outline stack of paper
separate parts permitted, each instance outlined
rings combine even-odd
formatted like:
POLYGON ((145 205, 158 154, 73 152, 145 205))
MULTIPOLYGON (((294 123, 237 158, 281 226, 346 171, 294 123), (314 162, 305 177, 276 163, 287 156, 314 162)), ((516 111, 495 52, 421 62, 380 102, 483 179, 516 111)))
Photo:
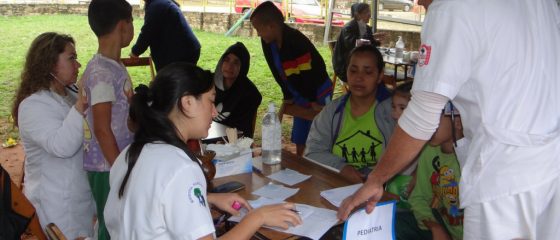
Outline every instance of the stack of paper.
POLYGON ((358 184, 327 190, 321 192, 320 195, 332 204, 337 207, 341 207, 340 206, 343 200, 357 191, 363 184, 361 183, 359 184, 358 184))
MULTIPOLYGON (((327 209, 319 208, 303 204, 296 204, 296 210, 298 210, 303 222, 301 225, 295 226, 285 230, 278 228, 267 227, 278 231, 288 233, 300 236, 304 236, 313 239, 318 239, 322 236, 333 226, 338 222, 335 211, 327 209)), ((266 205, 282 203, 275 200, 260 198, 254 201, 249 201, 252 207, 257 208, 266 205)), ((234 216, 229 219, 229 221, 240 222, 242 218, 246 215, 247 211, 242 211, 240 216, 234 216)))
POLYGON ((292 186, 308 179, 312 176, 310 175, 305 175, 298 172, 294 170, 286 168, 286 169, 277 172, 268 176, 268 178, 272 179, 287 185, 292 186))

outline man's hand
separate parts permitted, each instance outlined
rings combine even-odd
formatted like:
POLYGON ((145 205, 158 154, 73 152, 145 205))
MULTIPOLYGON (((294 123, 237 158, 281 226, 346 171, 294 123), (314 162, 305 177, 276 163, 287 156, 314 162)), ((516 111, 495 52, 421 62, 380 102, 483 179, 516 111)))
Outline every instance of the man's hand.
POLYGON ((368 179, 360 189, 355 193, 344 200, 341 205, 338 211, 337 215, 338 219, 342 220, 346 220, 351 212, 357 207, 366 202, 366 211, 369 215, 374 209, 376 204, 381 198, 383 194, 383 182, 375 180, 371 175, 368 179))

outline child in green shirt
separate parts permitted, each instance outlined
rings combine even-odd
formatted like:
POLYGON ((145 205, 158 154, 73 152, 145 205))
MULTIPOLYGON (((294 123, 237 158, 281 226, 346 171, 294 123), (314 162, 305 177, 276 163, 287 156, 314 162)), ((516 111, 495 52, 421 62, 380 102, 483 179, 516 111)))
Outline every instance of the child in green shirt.
MULTIPOLYGON (((418 157, 418 167, 416 173, 416 183, 409 199, 411 206, 419 228, 423 230, 429 230, 434 239, 462 239, 463 233, 463 210, 459 208, 459 181, 461 176, 459 163, 455 154, 454 146, 454 142, 458 139, 462 138, 462 126, 460 118, 456 111, 444 111, 441 117, 439 126, 432 138, 418 157)), ((446 109, 453 108, 451 104, 447 104, 446 109)))

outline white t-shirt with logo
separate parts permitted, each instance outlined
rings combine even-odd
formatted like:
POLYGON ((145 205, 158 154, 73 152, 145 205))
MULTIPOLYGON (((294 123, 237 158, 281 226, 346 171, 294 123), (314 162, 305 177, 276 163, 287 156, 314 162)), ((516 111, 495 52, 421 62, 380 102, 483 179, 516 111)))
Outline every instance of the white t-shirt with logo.
POLYGON ((197 239, 214 233, 214 227, 207 200, 206 181, 200 166, 192 160, 180 149, 167 144, 154 144, 145 145, 129 177, 123 196, 119 200, 118 193, 128 167, 126 157, 129 147, 123 150, 112 167, 110 174, 110 191, 104 211, 106 225, 112 239, 197 239))
POLYGON ((560 172, 560 9, 554 0, 518 1, 501 0, 487 1, 465 0, 433 1, 430 6, 423 26, 419 62, 413 90, 437 93, 451 98, 461 113, 465 136, 470 143, 466 159, 462 159, 462 176, 460 185, 461 203, 463 207, 474 203, 488 201, 501 196, 523 192, 557 177, 560 172))

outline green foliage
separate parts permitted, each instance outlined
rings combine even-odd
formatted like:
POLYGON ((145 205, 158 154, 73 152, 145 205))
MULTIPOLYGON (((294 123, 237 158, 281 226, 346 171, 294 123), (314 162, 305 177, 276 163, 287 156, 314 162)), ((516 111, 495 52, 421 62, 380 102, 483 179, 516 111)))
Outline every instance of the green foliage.
MULTIPOLYGON (((0 58, 0 118, 5 120, 9 118, 14 94, 19 84, 21 71, 27 50, 35 37, 41 33, 51 31, 69 34, 75 39, 79 62, 83 65, 80 71, 84 70, 87 63, 97 51, 97 39, 89 27, 86 16, 76 15, 43 15, 36 16, 0 17, 0 36, 3 36, 0 51, 2 58, 0 58)), ((214 71, 218 60, 224 51, 231 45, 238 41, 243 42, 247 47, 251 55, 251 66, 249 72, 249 77, 255 84, 263 96, 263 101, 259 109, 259 114, 257 121, 256 138, 260 138, 260 122, 269 102, 275 102, 278 107, 281 103, 282 95, 279 87, 274 80, 262 53, 260 39, 243 37, 226 37, 222 34, 211 33, 200 31, 194 31, 201 44, 202 48, 199 66, 214 71)), ((149 69, 145 67, 134 67, 128 69, 135 86, 141 83, 147 84, 150 79, 149 69)), ((332 76, 331 55, 327 46, 316 46, 324 59, 332 76)), ((135 36, 137 36, 143 23, 143 19, 134 19, 135 36)), ((291 122, 284 120, 284 136, 289 136, 291 122)), ((122 50, 122 57, 127 56, 130 52, 130 46, 122 50)), ((137 40, 133 39, 131 45, 137 40)), ((150 53, 143 53, 147 56, 150 53)))

